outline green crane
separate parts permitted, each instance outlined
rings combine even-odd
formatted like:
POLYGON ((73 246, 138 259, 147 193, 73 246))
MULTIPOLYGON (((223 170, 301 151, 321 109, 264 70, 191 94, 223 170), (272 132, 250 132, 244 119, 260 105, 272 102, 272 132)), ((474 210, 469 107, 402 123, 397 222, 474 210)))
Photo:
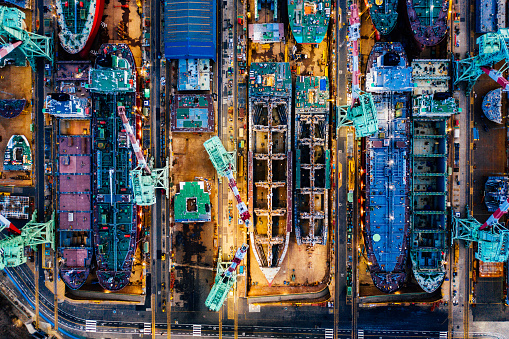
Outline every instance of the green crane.
POLYGON ((467 206, 467 218, 461 218, 457 215, 453 215, 452 219, 453 231, 453 239, 462 240, 469 242, 478 242, 477 251, 475 255, 476 258, 484 262, 504 262, 508 260, 509 254, 509 230, 497 222, 492 224, 490 227, 481 230, 482 224, 469 214, 470 213, 467 206))
POLYGON ((53 63, 52 38, 25 31, 26 24, 24 23, 25 18, 25 14, 20 10, 14 7, 0 6, 0 43, 4 45, 17 41, 21 41, 22 43, 18 48, 20 49, 27 59, 33 70, 35 70, 35 59, 38 57, 42 57, 53 63))
POLYGON ((360 91, 359 90, 358 96, 353 105, 338 106, 337 111, 337 127, 348 126, 355 126, 356 137, 365 137, 374 134, 378 129, 378 123, 377 112, 373 100, 372 94, 360 91))
POLYGON ((1 240, 0 241, 0 271, 6 267, 15 267, 27 262, 27 258, 25 254, 25 248, 30 246, 33 250, 37 249, 37 245, 49 243, 54 250, 54 228, 55 212, 53 212, 50 220, 44 223, 40 223, 36 222, 37 214, 37 210, 35 210, 32 216, 32 218, 23 228, 20 235, 9 236, 1 240))
POLYGON ((466 93, 469 94, 479 76, 485 72, 481 67, 491 67, 497 63, 504 60, 505 61, 503 65, 496 73, 502 74, 507 68, 507 62, 509 59, 509 28, 500 28, 497 32, 487 33, 481 36, 476 40, 479 50, 478 55, 461 60, 453 60, 454 74, 454 80, 453 85, 456 86, 462 83, 466 83, 466 93))

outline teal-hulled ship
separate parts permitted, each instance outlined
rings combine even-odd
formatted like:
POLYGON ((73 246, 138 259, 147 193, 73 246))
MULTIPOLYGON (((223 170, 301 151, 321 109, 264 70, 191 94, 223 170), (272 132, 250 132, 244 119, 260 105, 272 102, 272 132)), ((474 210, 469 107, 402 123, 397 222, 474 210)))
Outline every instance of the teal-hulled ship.
POLYGON ((297 43, 321 43, 324 38, 328 28, 330 13, 330 8, 331 4, 330 0, 288 0, 288 10, 289 22, 295 39, 297 43))
POLYGON ((396 25, 397 20, 398 16, 397 8, 398 4, 398 0, 368 0, 370 7, 370 14, 372 22, 374 26, 378 31, 382 35, 387 35, 393 30, 396 25))

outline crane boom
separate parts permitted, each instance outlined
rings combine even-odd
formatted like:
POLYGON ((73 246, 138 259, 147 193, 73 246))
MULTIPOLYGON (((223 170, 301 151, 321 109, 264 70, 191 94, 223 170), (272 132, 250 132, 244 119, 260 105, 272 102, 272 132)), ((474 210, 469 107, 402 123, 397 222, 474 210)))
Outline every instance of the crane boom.
POLYGON ((503 90, 509 90, 507 87, 509 85, 509 81, 508 80, 504 78, 502 73, 492 68, 482 66, 481 68, 483 71, 485 73, 492 79, 497 82, 501 87, 502 85, 503 90))
POLYGON ((488 227, 490 227, 494 224, 498 222, 498 221, 502 216, 508 212, 509 206, 509 197, 507 200, 502 203, 499 207, 486 221, 480 228, 482 230, 488 227))
POLYGON ((124 128, 126 131, 130 140, 133 149, 135 153, 136 157, 138 161, 138 165, 142 167, 149 174, 151 174, 151 171, 144 157, 140 146, 138 141, 135 136, 132 128, 125 114, 125 106, 118 106, 117 112, 122 121, 124 128))

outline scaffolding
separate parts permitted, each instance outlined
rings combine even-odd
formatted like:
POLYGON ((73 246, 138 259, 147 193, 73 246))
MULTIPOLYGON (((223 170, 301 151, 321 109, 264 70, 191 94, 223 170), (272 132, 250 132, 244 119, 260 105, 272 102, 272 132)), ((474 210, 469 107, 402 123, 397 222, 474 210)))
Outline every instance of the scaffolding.
POLYGON ((10 7, 0 6, 0 44, 5 45, 15 41, 22 41, 23 43, 18 47, 22 52, 24 54, 33 70, 36 70, 35 59, 38 57, 46 58, 48 61, 53 62, 52 42, 52 38, 25 31, 26 24, 24 23, 25 15, 22 11, 14 7, 10 7))
POLYGON ((33 250, 37 250, 37 245, 49 243, 54 250, 54 227, 55 213, 53 212, 50 220, 44 223, 40 223, 36 222, 37 216, 37 210, 35 210, 30 221, 25 225, 21 231, 21 235, 10 236, 0 241, 0 270, 2 270, 6 267, 15 267, 23 264, 27 262, 27 257, 25 253, 25 248, 30 246, 33 250))
POLYGON ((452 216, 453 234, 453 239, 458 240, 463 240, 467 242, 477 242, 478 246, 475 256, 478 260, 485 262, 507 262, 509 255, 509 230, 505 227, 497 222, 493 224, 487 229, 481 230, 482 224, 473 217, 471 215, 467 207, 467 219, 454 215, 452 216))

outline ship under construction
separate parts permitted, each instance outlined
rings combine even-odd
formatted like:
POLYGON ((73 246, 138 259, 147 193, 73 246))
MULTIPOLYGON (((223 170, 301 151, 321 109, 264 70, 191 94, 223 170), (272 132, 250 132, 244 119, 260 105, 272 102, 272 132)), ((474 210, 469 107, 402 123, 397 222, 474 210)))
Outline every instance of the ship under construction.
POLYGON ((364 214, 365 222, 364 236, 370 272, 375 286, 383 292, 390 293, 398 290, 407 279, 406 262, 408 253, 410 192, 409 161, 410 146, 409 137, 410 97, 408 92, 412 91, 411 72, 403 47, 400 43, 375 43, 368 60, 366 79, 366 91, 372 92, 378 116, 378 131, 372 136, 365 139, 365 156, 362 161, 365 172, 365 189, 363 193, 366 197, 365 211, 361 209, 361 215, 364 214))
POLYGON ((292 93, 292 81, 289 63, 251 63, 249 78, 249 127, 248 178, 248 187, 249 211, 252 216, 252 225, 249 230, 250 234, 251 248, 260 268, 270 285, 277 274, 288 250, 292 225, 292 130, 291 115, 292 93))
POLYGON ((326 245, 327 241, 328 219, 328 190, 330 186, 330 152, 328 148, 329 116, 329 93, 328 78, 323 76, 298 76, 296 81, 295 120, 295 190, 294 207, 295 229, 296 238, 299 245, 304 244, 314 246, 315 244, 326 245))
POLYGON ((133 258, 136 249, 137 227, 137 208, 134 202, 132 186, 129 175, 135 166, 134 152, 131 148, 129 136, 117 112, 122 106, 128 120, 134 119, 136 79, 134 58, 128 46, 124 44, 106 44, 101 46, 99 55, 96 60, 95 68, 90 72, 89 87, 92 94, 93 109, 92 130, 93 135, 94 197, 94 239, 95 253, 98 267, 96 272, 100 285, 107 290, 120 290, 128 284, 130 278, 133 258))

